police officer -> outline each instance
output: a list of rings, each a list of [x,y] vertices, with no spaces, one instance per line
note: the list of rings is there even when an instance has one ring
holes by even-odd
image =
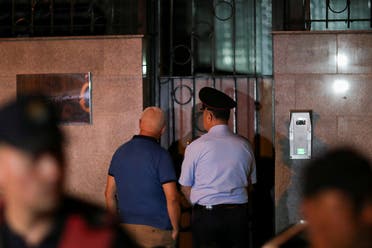
[[[227,126],[230,115],[230,110],[237,105],[235,101],[222,92],[210,87],[203,87],[198,94],[203,106],[203,125],[208,132],[190,144],[186,149],[179,182],[183,193],[193,206],[192,225],[193,243],[194,247],[248,247],[248,217],[247,213],[248,191],[248,185],[256,183],[255,159],[251,147],[246,139],[232,133]]]

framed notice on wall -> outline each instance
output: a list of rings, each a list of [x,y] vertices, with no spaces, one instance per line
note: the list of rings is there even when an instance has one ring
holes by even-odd
[[[42,94],[48,97],[51,101],[55,103],[62,124],[92,124],[92,115],[91,113],[92,109],[91,86],[91,72],[86,73],[74,73],[52,74],[17,74],[17,96],[25,94]]]

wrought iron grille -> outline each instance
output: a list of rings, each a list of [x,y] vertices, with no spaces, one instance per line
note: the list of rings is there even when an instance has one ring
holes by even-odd
[[[177,1],[169,0],[159,3],[159,24],[158,29],[161,33],[158,43],[160,48],[157,79],[158,83],[157,93],[158,99],[156,100],[161,107],[168,110],[169,127],[167,135],[162,141],[163,145],[167,147],[175,144],[184,148],[186,144],[199,136],[204,132],[201,120],[200,103],[198,97],[199,90],[205,86],[214,87],[225,92],[238,102],[238,106],[233,113],[230,124],[231,128],[237,133],[247,138],[253,143],[257,141],[255,137],[259,133],[260,119],[259,109],[260,89],[263,81],[272,82],[271,41],[271,1],[237,0],[191,0]]]
[[[188,143],[205,133],[203,126],[202,117],[201,104],[198,98],[198,93],[201,88],[205,86],[214,87],[225,92],[237,101],[238,106],[232,114],[229,125],[237,133],[253,141],[257,130],[256,122],[257,120],[255,103],[258,101],[256,89],[261,79],[250,78],[243,76],[222,76],[218,77],[200,76],[195,77],[160,77],[160,92],[162,97],[161,106],[164,109],[168,109],[169,131],[165,137],[165,145],[171,145],[176,142],[179,145],[185,148]]]
[[[125,34],[142,32],[141,25],[142,22],[139,7],[144,5],[145,0],[48,0],[0,0],[0,37],[39,36],[62,36],[85,35]],[[144,7],[143,12],[147,12]]]
[[[326,29],[333,30],[357,29],[360,30],[372,28],[372,15],[371,0],[307,0],[304,2],[306,30],[322,30]]]

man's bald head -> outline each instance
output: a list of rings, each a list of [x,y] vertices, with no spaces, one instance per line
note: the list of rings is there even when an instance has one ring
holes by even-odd
[[[160,138],[161,134],[163,133],[165,125],[165,118],[164,113],[160,108],[156,107],[147,107],[143,112],[141,116],[140,123],[140,134],[157,138]]]

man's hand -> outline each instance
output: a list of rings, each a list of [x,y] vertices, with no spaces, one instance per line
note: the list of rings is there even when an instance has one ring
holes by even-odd
[[[168,214],[173,228],[172,233],[172,237],[175,241],[176,240],[178,235],[179,230],[179,226],[181,215],[180,205],[179,200],[179,196],[178,191],[176,186],[176,182],[169,182],[164,184],[163,185],[163,189],[166,197]]]
[[[172,232],[172,239],[176,241],[178,237],[179,233],[179,230],[173,229]]]
[[[105,192],[106,208],[107,206],[108,211],[115,215],[117,214],[116,197],[115,199],[116,191],[116,184],[115,180],[113,176],[108,175],[107,178],[107,182]]]
[[[191,198],[190,200],[191,190],[191,186],[185,186],[181,185],[181,190],[184,196],[190,203],[191,205]]]

